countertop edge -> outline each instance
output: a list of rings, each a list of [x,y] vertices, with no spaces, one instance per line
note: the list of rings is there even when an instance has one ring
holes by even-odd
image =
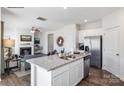
[[[35,62],[29,62],[29,59],[25,61],[27,62],[34,65],[42,68],[47,71],[51,71],[59,68],[63,66],[74,62],[81,59],[82,58],[87,57],[85,56],[90,56],[92,54],[89,53],[85,55],[76,59],[71,60],[67,63],[60,65],[59,66],[48,69],[42,66],[38,66],[40,65],[33,63]],[[64,60],[64,59],[63,58],[63,60]]]

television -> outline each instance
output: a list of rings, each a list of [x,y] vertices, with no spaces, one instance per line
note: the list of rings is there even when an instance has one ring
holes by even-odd
[[[34,44],[40,44],[40,38],[34,38]]]

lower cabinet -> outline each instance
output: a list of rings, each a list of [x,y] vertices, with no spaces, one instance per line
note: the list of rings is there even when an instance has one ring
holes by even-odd
[[[69,71],[65,71],[67,72],[64,72],[61,74],[53,78],[53,86],[69,86]]]
[[[71,64],[69,72],[70,73],[69,77],[70,81],[69,80],[70,84],[69,83],[70,87],[72,85],[76,85],[77,84],[82,80],[83,76],[83,60],[81,59],[82,60],[78,60],[78,61]]]
[[[31,68],[31,85],[34,86],[73,86],[78,84],[81,80],[82,78],[83,80],[83,72],[84,64],[83,66],[84,61],[83,63],[83,58],[81,59],[76,61],[63,66],[58,68],[54,70],[48,71],[43,68],[40,67],[33,64],[31,66],[32,70]]]
[[[70,76],[69,77],[70,81],[69,82],[70,84],[68,85],[75,85],[77,81],[77,77],[78,73],[77,74],[78,70],[77,67],[72,67],[69,72],[70,72]]]
[[[81,81],[84,77],[84,64],[83,60],[80,60],[80,62],[77,66],[77,74],[78,72],[77,77],[77,83]]]
[[[79,60],[75,62],[68,64],[69,65],[69,69],[62,73],[54,77],[53,77],[52,81],[52,85],[55,86],[73,86],[78,84],[83,78],[83,59]],[[62,68],[63,70],[63,67]]]

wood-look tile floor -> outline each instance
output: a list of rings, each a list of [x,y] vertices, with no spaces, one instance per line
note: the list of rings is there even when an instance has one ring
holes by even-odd
[[[88,77],[80,82],[78,85],[79,86],[123,86],[124,84],[124,82],[122,81],[118,78],[112,74],[104,70],[93,68],[91,68],[90,71],[89,77]],[[3,75],[2,77],[2,81],[0,82],[0,86],[30,86],[30,75],[29,75],[19,78],[13,73],[9,74],[11,75]]]
[[[7,75],[8,74],[2,75],[2,81],[0,82],[0,86],[30,86],[30,75],[28,75],[21,77],[20,78],[15,75],[15,74],[11,72],[11,74]]]
[[[81,86],[124,86],[124,81],[121,81],[119,78],[105,70],[98,69],[94,68],[90,68],[90,72],[88,77],[80,82],[78,85]]]

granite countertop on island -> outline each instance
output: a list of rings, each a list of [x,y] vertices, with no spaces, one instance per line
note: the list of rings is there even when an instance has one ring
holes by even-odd
[[[36,65],[43,68],[44,69],[48,71],[50,71],[60,67],[69,63],[73,62],[77,60],[85,57],[91,54],[89,53],[82,53],[78,54],[74,54],[75,56],[75,58],[73,59],[69,59],[67,60],[59,58],[59,56],[58,55],[54,55],[42,57],[30,59],[29,59],[25,61],[31,64]]]

